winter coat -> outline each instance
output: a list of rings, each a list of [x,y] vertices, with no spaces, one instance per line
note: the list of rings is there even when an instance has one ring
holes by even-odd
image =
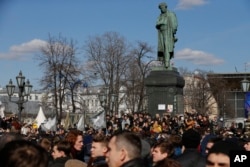
[[[141,158],[138,158],[134,159],[124,163],[121,167],[145,167],[145,166],[142,159]]]

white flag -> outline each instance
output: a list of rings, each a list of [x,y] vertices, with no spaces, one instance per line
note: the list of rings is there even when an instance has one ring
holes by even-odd
[[[105,111],[102,111],[94,117],[92,118],[92,122],[95,129],[97,129],[106,128],[105,113]]]
[[[77,129],[81,131],[84,131],[85,130],[84,121],[84,116],[82,115],[79,120],[77,124]]]
[[[42,109],[42,106],[41,108],[40,106],[39,111],[35,120],[35,123],[37,123],[37,127],[38,127],[43,123],[45,122],[46,118]]]
[[[49,131],[47,130],[52,131],[56,131],[56,115],[53,119],[49,118],[47,122],[43,124],[45,125],[42,126],[42,129],[45,131]]]

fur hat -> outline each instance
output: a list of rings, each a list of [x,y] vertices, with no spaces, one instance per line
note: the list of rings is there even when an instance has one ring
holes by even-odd
[[[75,159],[70,159],[66,161],[65,166],[66,167],[87,167],[87,164],[79,160]]]
[[[188,129],[190,130],[185,131],[182,136],[182,141],[183,145],[187,148],[197,148],[200,143],[201,137],[201,135],[196,131],[192,129]]]

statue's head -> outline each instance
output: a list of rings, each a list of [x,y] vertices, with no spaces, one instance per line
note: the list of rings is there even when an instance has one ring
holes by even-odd
[[[159,8],[161,9],[163,7],[167,8],[167,4],[164,2],[163,2],[159,4]]]

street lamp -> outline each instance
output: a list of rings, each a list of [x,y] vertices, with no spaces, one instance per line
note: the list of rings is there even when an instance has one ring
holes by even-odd
[[[19,121],[21,121],[21,114],[23,107],[24,109],[23,104],[28,101],[28,96],[30,95],[32,88],[32,84],[31,86],[29,81],[28,79],[25,83],[25,76],[23,76],[21,70],[16,78],[17,84],[19,89],[18,96],[18,100],[16,101],[12,100],[12,97],[14,93],[15,87],[15,85],[13,85],[12,79],[10,79],[9,84],[6,85],[7,93],[9,97],[9,101],[12,102],[16,103],[18,106],[19,115],[18,116]]]
[[[245,78],[241,81],[241,84],[243,92],[247,92],[249,90],[250,82],[250,81]]]

